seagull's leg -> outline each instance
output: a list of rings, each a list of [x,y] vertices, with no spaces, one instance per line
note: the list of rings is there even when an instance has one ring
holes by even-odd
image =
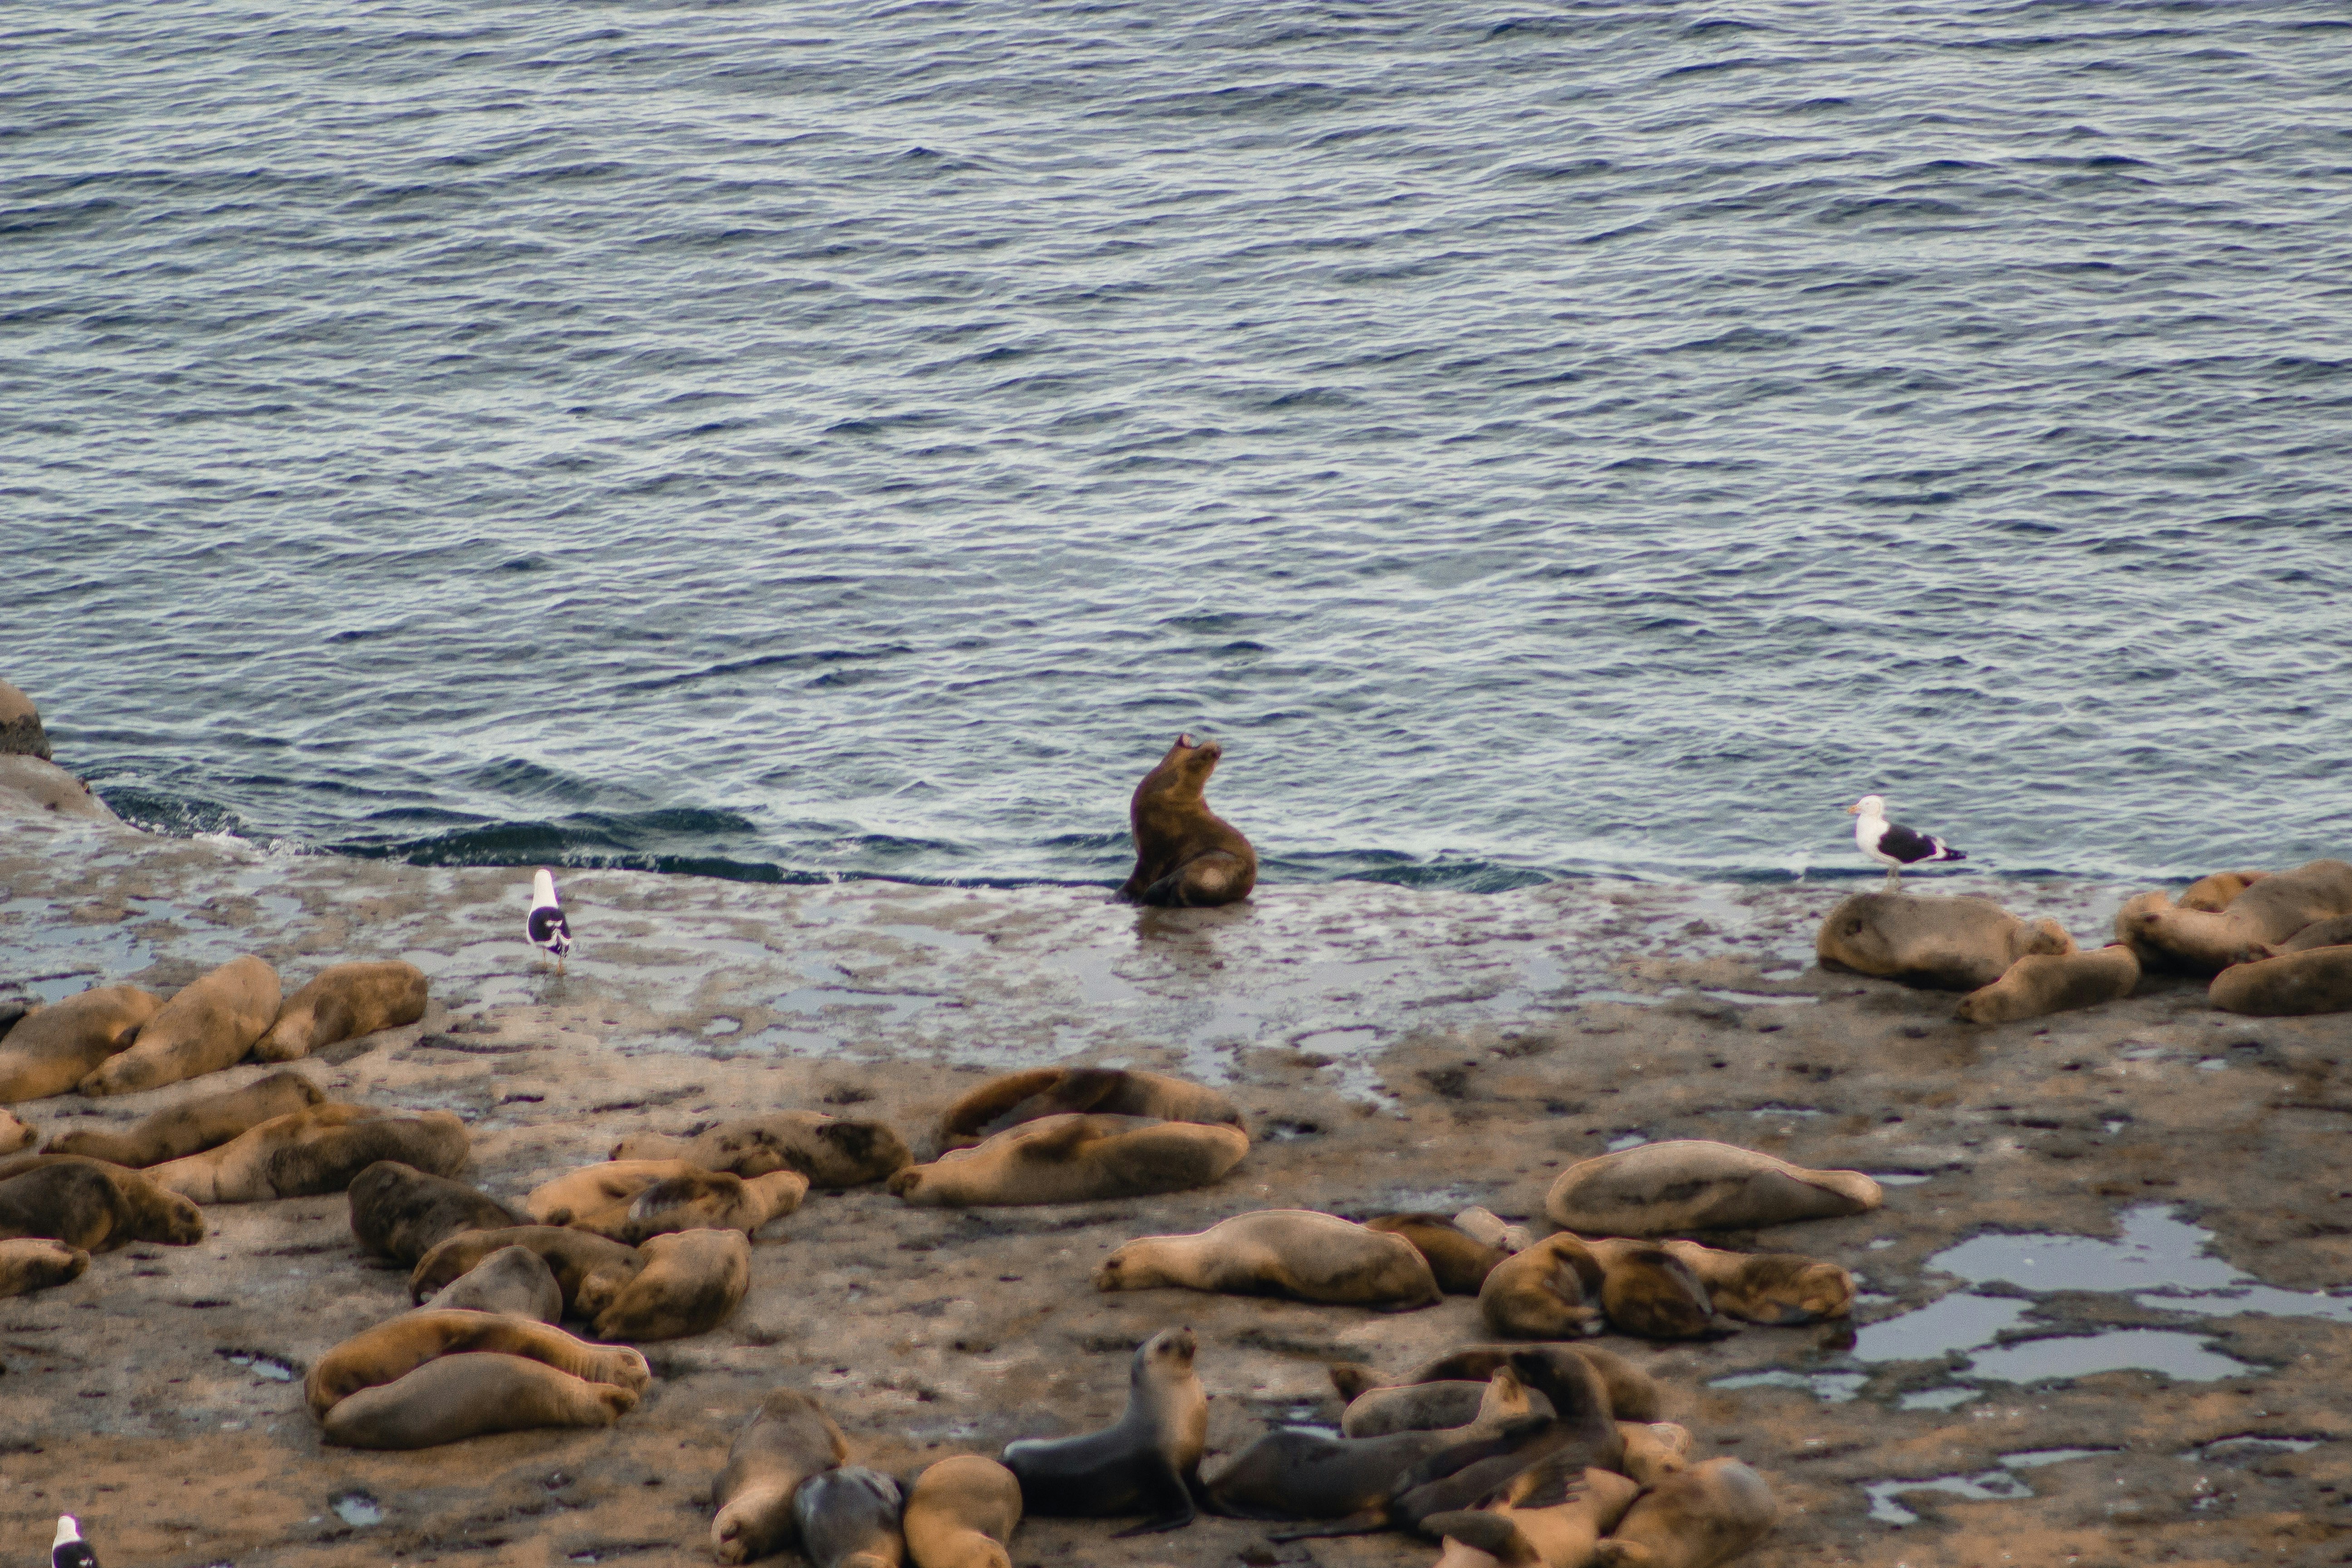
[[[1896,866],[1889,866],[1886,879],[1884,885],[1884,890],[1887,892],[1899,892],[1899,879],[1900,868]]]

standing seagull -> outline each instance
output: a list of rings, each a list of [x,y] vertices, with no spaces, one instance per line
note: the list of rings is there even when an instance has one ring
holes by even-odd
[[[543,868],[536,870],[533,886],[533,902],[525,924],[528,939],[557,960],[559,973],[573,942],[567,920],[561,908],[551,871]]]
[[[81,1537],[76,1519],[70,1515],[60,1515],[50,1557],[52,1568],[100,1568],[94,1553]]]
[[[1899,872],[1905,866],[1930,862],[1965,860],[1967,855],[1946,845],[1942,839],[1886,821],[1884,797],[1871,794],[1848,808],[1849,814],[1857,816],[1854,833],[1856,843],[1864,853],[1888,868],[1886,888],[1890,890],[1899,889]]]

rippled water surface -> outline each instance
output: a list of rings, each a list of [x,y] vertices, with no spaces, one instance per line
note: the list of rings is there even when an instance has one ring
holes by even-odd
[[[1124,872],[1126,792],[1180,728],[1228,742],[1214,795],[1286,878],[1365,874],[1491,887],[1568,870],[1742,876],[1856,864],[1839,805],[1870,789],[1995,868],[2149,877],[2352,851],[2346,716],[2352,678],[2352,19],[2336,4],[784,5],[44,5],[12,15],[0,98],[1,672],[41,701],[63,761],[142,821],[451,859],[591,858],[751,873],[1112,879]]]

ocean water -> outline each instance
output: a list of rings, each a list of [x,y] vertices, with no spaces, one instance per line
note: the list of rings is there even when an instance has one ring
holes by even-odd
[[[2352,20],[2337,4],[189,4],[20,6],[0,74],[0,668],[41,702],[61,760],[144,824],[444,862],[583,861],[781,877],[1114,880],[1126,871],[1126,795],[1180,729],[1226,742],[1212,802],[1255,837],[1275,879],[1383,878],[1479,889],[1599,870],[1674,879],[1863,873],[1841,806],[1868,790],[1996,871],[2150,879],[2352,852]]]

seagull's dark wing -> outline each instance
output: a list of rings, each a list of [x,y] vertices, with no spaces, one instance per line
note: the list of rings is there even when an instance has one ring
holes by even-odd
[[[1890,823],[1876,843],[1879,851],[1906,865],[1927,859],[1936,855],[1940,847],[1937,841],[1909,827]]]
[[[561,909],[551,906],[542,906],[532,910],[528,917],[527,931],[530,941],[541,946],[548,945],[559,932],[567,940],[570,934],[567,921]]]

